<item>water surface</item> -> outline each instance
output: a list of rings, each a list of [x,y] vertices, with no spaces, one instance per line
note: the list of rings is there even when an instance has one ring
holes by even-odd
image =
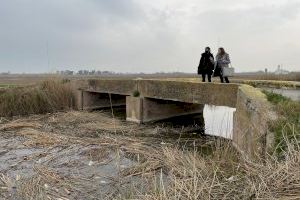
[[[270,92],[271,92],[282,95],[283,96],[287,97],[295,101],[300,101],[300,90],[294,89],[287,89],[279,88],[281,89],[275,88],[261,88]]]

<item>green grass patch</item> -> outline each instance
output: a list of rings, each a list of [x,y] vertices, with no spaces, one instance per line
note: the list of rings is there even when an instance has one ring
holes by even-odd
[[[300,101],[294,101],[288,98],[281,95],[266,91],[262,91],[266,94],[268,101],[272,103],[275,107],[275,109],[279,116],[278,120],[272,125],[271,129],[275,134],[275,148],[276,152],[280,157],[287,150],[289,145],[291,145],[294,147],[299,147],[300,143]]]
[[[264,92],[267,96],[268,101],[272,102],[274,104],[278,104],[282,102],[287,102],[291,100],[287,97],[283,96],[282,95],[271,92],[269,92],[265,90],[264,91]]]

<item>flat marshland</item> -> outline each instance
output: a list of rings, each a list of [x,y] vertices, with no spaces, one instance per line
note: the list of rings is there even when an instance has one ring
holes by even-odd
[[[106,74],[98,75],[70,75],[44,74],[22,74],[0,75],[0,85],[14,85],[18,86],[31,85],[43,82],[45,80],[61,78],[60,79],[66,78],[67,79],[74,80],[90,78],[102,78],[109,79],[107,78],[118,79],[127,79],[125,78],[131,79],[139,77],[140,78],[150,79],[181,78],[194,78],[200,81],[201,79],[199,75],[192,73],[158,73],[154,74],[110,74],[104,75]],[[233,82],[238,82],[242,80],[254,80],[287,81],[291,81],[300,82],[300,72],[292,72],[284,75],[278,75],[270,73],[268,74],[249,74],[251,75],[243,74],[237,74],[232,78]],[[220,82],[219,77],[214,77],[213,80],[215,82]]]
[[[41,85],[24,89],[20,91],[12,89],[9,94],[18,91],[14,96],[0,93],[2,114],[0,120],[0,199],[300,199],[300,173],[299,118],[299,102],[294,102],[271,94],[267,94],[270,101],[277,107],[281,121],[274,125],[280,151],[275,150],[264,160],[254,162],[240,155],[232,146],[230,141],[223,139],[195,134],[185,133],[183,129],[169,127],[154,123],[142,125],[127,122],[110,111],[81,112],[72,110],[72,92],[67,82],[47,82],[47,87]],[[22,112],[18,114],[16,109],[13,114],[2,107],[8,102],[14,103],[20,106]],[[26,109],[28,100],[27,96],[35,96],[34,108]],[[49,102],[63,101],[58,97],[64,94],[65,106],[61,107]],[[44,96],[46,91],[52,91],[52,95]],[[39,109],[46,106],[52,109]],[[61,89],[48,89],[53,87]]]

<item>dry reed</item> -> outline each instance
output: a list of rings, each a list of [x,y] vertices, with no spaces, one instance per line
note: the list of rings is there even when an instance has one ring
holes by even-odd
[[[203,157],[195,141],[192,149],[175,143],[171,144],[150,143],[149,138],[124,136],[119,130],[124,128],[122,123],[116,119],[116,131],[112,131],[113,123],[109,117],[102,113],[72,112],[51,114],[43,123],[48,126],[41,126],[34,120],[22,119],[4,123],[2,131],[14,131],[26,139],[25,145],[31,147],[36,146],[46,148],[45,154],[48,154],[47,147],[64,146],[65,151],[61,154],[56,153],[48,156],[43,162],[34,165],[34,174],[30,177],[23,177],[17,183],[15,196],[21,199],[141,199],[149,200],[166,199],[248,199],[300,199],[300,147],[287,141],[288,145],[284,152],[284,159],[279,159],[271,154],[264,162],[252,162],[242,157],[232,146],[230,141],[224,140],[209,140],[212,151]],[[92,169],[102,166],[110,162],[116,164],[118,171],[115,176],[110,177],[109,192],[104,194],[103,186],[95,176],[85,177],[86,173]],[[61,173],[60,168],[55,168],[50,164],[57,162],[58,157],[65,155],[76,157],[78,151],[81,159],[87,158],[96,164],[81,173],[75,173],[86,166],[69,163],[62,167],[72,171],[72,175]],[[62,135],[62,129],[74,130],[78,128],[81,132],[103,130],[102,134],[95,138]],[[0,196],[9,193],[14,185],[14,181],[3,175],[0,179]],[[134,160],[133,165],[122,167],[119,161],[125,157]],[[50,126],[54,133],[48,133],[43,129]],[[145,130],[134,129],[135,135],[141,135],[137,132]],[[99,125],[90,127],[84,125],[93,123]],[[55,134],[55,126],[61,135]],[[78,147],[68,150],[68,146]],[[125,132],[133,131],[128,128]],[[83,150],[79,151],[84,147],[89,147]],[[109,127],[104,127],[107,122]]]
[[[68,83],[64,83],[58,80],[49,80],[43,82],[36,86],[31,86],[19,88],[10,88],[0,93],[0,117],[9,117],[19,115],[25,115],[43,113],[49,113],[72,108],[74,99],[71,87]]]

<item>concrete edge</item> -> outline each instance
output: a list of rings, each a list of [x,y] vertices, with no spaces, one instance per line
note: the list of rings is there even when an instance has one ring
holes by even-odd
[[[131,118],[128,118],[127,116],[126,121],[133,122],[140,124],[143,122],[140,120],[135,119]]]

